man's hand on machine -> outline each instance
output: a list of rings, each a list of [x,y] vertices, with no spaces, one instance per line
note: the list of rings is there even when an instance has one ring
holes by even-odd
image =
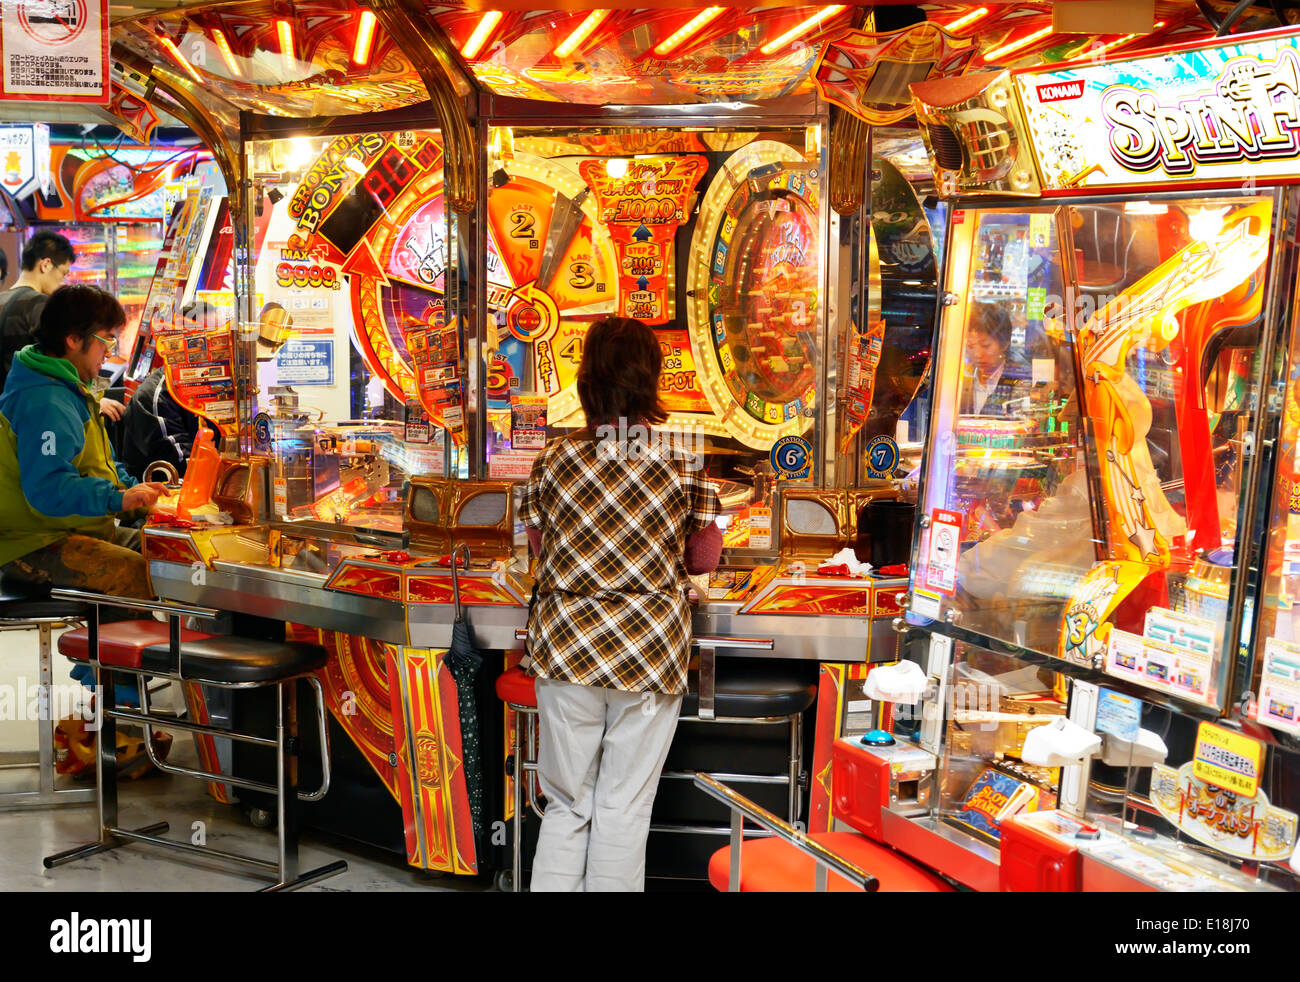
[[[101,415],[116,421],[121,419],[126,409],[125,405],[115,400],[107,398],[102,398],[99,403]]]
[[[123,511],[131,511],[142,508],[149,509],[155,505],[159,497],[167,493],[166,485],[159,482],[146,482],[135,485],[124,492],[122,506]]]

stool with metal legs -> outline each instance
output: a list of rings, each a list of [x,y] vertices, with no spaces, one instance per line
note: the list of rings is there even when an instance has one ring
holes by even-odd
[[[515,665],[498,677],[495,687],[496,694],[516,716],[512,739],[508,771],[513,779],[512,860],[510,889],[514,892],[522,892],[523,811],[525,801],[540,820],[544,813],[539,803],[540,791],[537,781],[538,759],[538,714],[534,678],[527,675],[521,667]],[[516,630],[516,640],[526,640],[526,631]],[[526,734],[521,740],[521,729]]]
[[[37,789],[30,791],[0,792],[0,810],[88,803],[95,799],[91,788],[56,788],[54,737],[53,729],[60,711],[54,695],[52,661],[52,630],[85,620],[91,614],[88,605],[47,597],[12,593],[6,589],[0,589],[0,632],[37,629],[39,641],[38,670],[38,749],[33,760],[30,752],[0,753],[0,769],[7,770],[36,767],[38,780]],[[25,693],[19,693],[16,702],[25,706],[28,701]]]
[[[801,791],[806,779],[803,768],[803,714],[816,700],[816,686],[799,678],[790,677],[779,661],[770,661],[771,670],[761,671],[750,665],[742,672],[717,673],[717,651],[773,651],[775,639],[716,635],[694,635],[691,644],[698,654],[698,685],[684,697],[678,723],[768,727],[785,726],[788,750],[785,773],[729,773],[718,775],[721,780],[760,785],[784,785],[786,789],[786,821],[793,825],[800,820]],[[722,836],[730,833],[727,826],[657,823],[651,825],[651,832]],[[665,770],[660,779],[694,781],[695,770]]]
[[[213,637],[182,641],[181,617],[216,618],[217,610],[163,601],[145,601],[70,590],[57,590],[51,595],[92,605],[88,626],[88,650],[97,675],[98,760],[96,786],[99,816],[98,841],[44,858],[47,870],[136,841],[247,865],[277,878],[265,891],[296,889],[348,869],[346,862],[336,861],[303,873],[298,866],[298,800],[319,800],[329,791],[330,770],[327,731],[321,688],[313,673],[325,664],[325,651],[312,646],[236,637]],[[118,825],[116,727],[118,720],[142,724],[149,758],[160,770],[205,781],[218,781],[275,795],[277,806],[277,854],[275,862],[162,838],[169,824],[161,821],[138,829],[125,829]],[[209,726],[151,712],[144,678],[148,676],[234,689],[276,686],[278,698],[276,734],[270,737]],[[274,784],[168,764],[161,760],[153,745],[152,726],[208,734],[277,750],[277,776]],[[149,645],[141,651],[138,665],[110,665],[100,656],[98,610],[101,605],[167,613],[169,621],[169,643]],[[315,687],[322,756],[322,786],[311,794],[298,793],[298,752],[297,681],[304,677]],[[140,693],[140,711],[117,709],[115,698],[116,673],[135,675]]]

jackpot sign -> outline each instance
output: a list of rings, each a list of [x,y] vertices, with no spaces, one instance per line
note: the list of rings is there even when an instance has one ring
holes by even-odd
[[[1128,61],[1016,75],[1046,191],[1179,181],[1202,182],[1255,178],[1300,176],[1300,37],[1290,36],[1171,52]]]

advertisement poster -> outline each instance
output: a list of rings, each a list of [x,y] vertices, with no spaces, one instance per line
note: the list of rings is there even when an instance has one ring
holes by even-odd
[[[1288,733],[1300,734],[1300,645],[1273,638],[1267,640],[1258,698],[1256,717],[1258,721]]]
[[[45,185],[49,183],[50,161],[49,127],[45,124],[30,124],[0,127],[0,180],[5,190],[15,199],[23,198],[36,189],[43,176]]]
[[[4,61],[0,99],[19,101],[62,101],[108,106],[111,97],[108,64],[108,0],[5,0],[0,17],[0,50]]]
[[[229,329],[185,334],[173,333],[157,335],[157,350],[167,367],[166,378],[169,391],[181,406],[211,421],[219,427],[223,441],[235,439],[236,413],[232,334]]]

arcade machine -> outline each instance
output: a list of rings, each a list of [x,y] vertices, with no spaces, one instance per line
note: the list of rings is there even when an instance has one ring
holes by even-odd
[[[120,138],[116,146],[56,143],[51,147],[51,176],[49,192],[35,194],[35,222],[28,227],[28,236],[47,227],[68,236],[78,255],[67,282],[89,283],[112,292],[124,306],[128,318],[121,337],[122,351],[129,352],[134,346],[147,294],[172,207],[186,183],[199,184],[209,154],[200,148],[161,146],[122,146]]]
[[[935,381],[908,598],[908,659],[868,676],[866,694],[887,704],[894,733],[838,741],[834,751],[841,818],[977,890],[1294,890],[1297,828],[1296,650],[1291,628],[1295,394],[1294,292],[1300,151],[1289,123],[1300,117],[1300,36],[1282,32],[1209,41],[1117,62],[1067,64],[912,85],[937,184],[951,206],[943,298],[936,330]]]
[[[577,68],[566,51],[545,71],[531,66],[543,41],[557,51],[587,16],[565,12],[511,15],[492,58],[466,54],[482,16],[441,12],[431,30],[467,60],[462,81],[479,92],[483,179],[472,187],[477,210],[466,214],[456,171],[472,153],[415,109],[408,56],[381,32],[369,54],[386,87],[324,65],[338,63],[339,31],[356,12],[339,6],[285,62],[299,81],[276,92],[251,82],[286,35],[256,28],[235,33],[227,8],[145,17],[120,40],[141,53],[158,33],[215,48],[203,67],[207,98],[278,116],[347,115],[334,129],[268,116],[244,117],[242,161],[250,188],[239,208],[250,248],[250,303],[231,337],[234,424],[241,453],[220,460],[208,496],[187,479],[193,505],[145,530],[151,578],[160,595],[290,622],[292,633],[321,642],[334,656],[322,676],[336,754],[354,754],[375,793],[364,812],[327,826],[401,851],[415,867],[465,874],[491,866],[482,833],[502,813],[490,804],[507,784],[499,762],[509,721],[478,701],[486,809],[477,814],[460,713],[471,710],[446,661],[458,593],[479,651],[492,652],[484,679],[516,660],[531,587],[525,538],[513,519],[520,486],[544,441],[583,424],[573,382],[587,325],[608,313],[639,317],[656,328],[666,355],[667,430],[694,449],[726,505],[726,565],[696,586],[695,633],[771,642],[771,656],[816,673],[816,664],[892,660],[902,574],[857,576],[858,515],[871,500],[898,498],[892,465],[871,476],[832,472],[843,440],[856,448],[858,432],[838,429],[832,411],[847,311],[840,309],[843,240],[827,203],[827,115],[808,78],[814,54],[789,46],[812,10],[726,10],[700,39],[693,66],[714,50],[743,51],[747,72],[688,74],[673,62]],[[611,12],[600,28],[610,39],[681,21],[683,12]],[[184,332],[166,341],[168,374],[201,379],[204,357]],[[921,285],[935,274],[928,232],[890,253],[929,272],[888,274]],[[925,219],[900,176],[904,211],[881,236],[901,244]],[[858,417],[868,418],[882,336],[875,335],[874,361],[857,372]],[[890,370],[890,394],[915,386],[919,372],[911,360]],[[254,354],[269,327],[283,345],[272,362]],[[171,55],[152,70],[174,87],[182,86]],[[734,96],[755,102],[744,112],[715,105]],[[367,108],[387,115],[369,131]],[[216,35],[243,47],[224,54]],[[597,105],[619,97],[638,109]],[[885,435],[898,435],[896,407]]]

